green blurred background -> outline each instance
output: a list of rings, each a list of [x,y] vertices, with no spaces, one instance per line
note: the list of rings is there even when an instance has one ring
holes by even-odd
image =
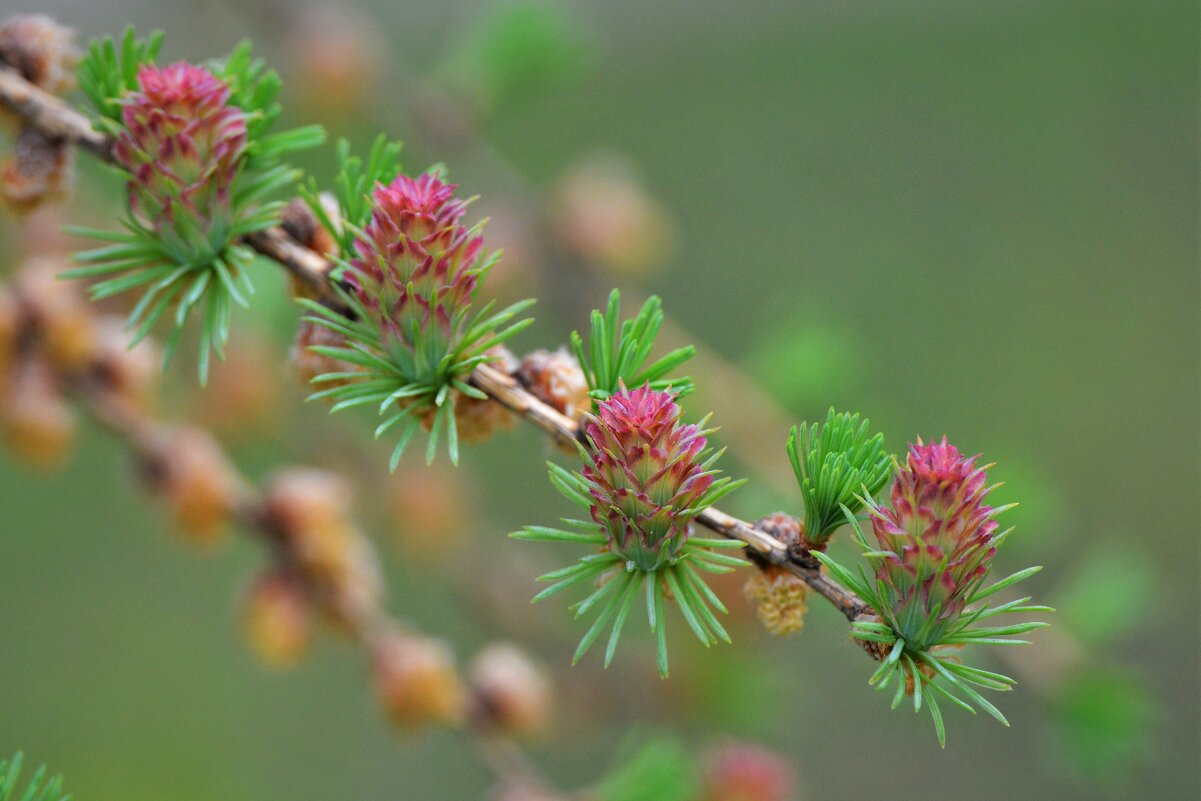
[[[361,144],[381,128],[404,141],[410,170],[443,160],[516,258],[502,295],[539,294],[538,322],[517,347],[557,344],[611,286],[664,296],[667,310],[703,351],[726,359],[693,371],[716,387],[686,404],[694,415],[708,402],[739,447],[727,466],[754,479],[724,506],[746,518],[798,504],[785,481],[784,429],[761,433],[737,411],[767,395],[785,423],[822,416],[829,403],[866,412],[897,450],[914,437],[943,435],[993,462],[1018,530],[1000,557],[1001,569],[1046,564],[1027,589],[1061,611],[1031,648],[990,664],[1020,677],[1019,691],[1000,699],[1013,728],[949,710],[947,750],[940,751],[927,718],[895,711],[865,684],[871,669],[834,610],[815,600],[804,633],[782,641],[763,634],[730,582],[735,646],[706,651],[675,638],[671,681],[654,679],[648,640],[636,636],[607,673],[592,659],[566,670],[578,628],[561,608],[528,606],[532,577],[564,556],[554,548],[513,544],[503,534],[524,523],[548,522],[566,511],[542,476],[546,445],[522,428],[469,451],[453,486],[471,500],[448,561],[421,558],[421,534],[388,514],[385,450],[371,445],[363,417],[327,420],[278,369],[295,319],[277,276],[261,277],[260,314],[235,329],[235,341],[256,331],[281,381],[264,425],[222,434],[252,476],[298,460],[368,476],[359,510],[385,557],[392,609],[468,653],[493,638],[517,640],[553,668],[560,699],[555,729],[530,750],[563,786],[585,785],[632,739],[670,731],[696,747],[728,736],[767,744],[788,755],[806,798],[1197,799],[1201,786],[1198,594],[1201,407],[1198,246],[1198,12],[1193,2],[841,2],[621,0],[560,6],[363,1],[320,7],[207,0],[5,0],[5,10],[48,12],[88,37],[135,25],[167,31],[166,58],[218,56],[245,35],[282,71],[292,121],[317,121]],[[205,559],[181,547],[136,485],[119,446],[88,429],[64,472],[40,477],[0,454],[0,754],[20,749],[62,771],[80,801],[159,799],[476,799],[490,784],[464,740],[449,732],[395,738],[374,706],[357,653],[329,639],[292,672],[261,670],[238,641],[237,594],[261,555],[240,539]],[[529,247],[519,230],[546,236],[567,175],[600,152],[620,161],[663,212],[660,257],[606,271],[556,247]],[[84,163],[73,218],[104,219],[115,183]],[[332,63],[365,52],[369,93],[342,96]],[[166,417],[183,418],[195,407],[190,369],[178,368],[163,406]],[[11,219],[0,230],[4,268],[13,269],[23,239]],[[747,371],[754,387],[729,383],[729,364]],[[304,165],[328,179],[328,150]],[[334,82],[313,94],[303,90],[323,75]],[[321,49],[342,34],[351,47]]]

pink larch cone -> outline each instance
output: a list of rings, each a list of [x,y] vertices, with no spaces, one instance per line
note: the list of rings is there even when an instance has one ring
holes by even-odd
[[[131,208],[148,222],[157,225],[160,220],[173,220],[177,214],[188,214],[201,234],[207,233],[214,224],[228,224],[232,185],[247,148],[246,114],[230,102],[230,88],[208,70],[183,62],[164,67],[143,65],[137,74],[140,90],[125,98],[122,118],[126,129],[118,136],[114,152],[117,162],[132,175],[128,188]]]
[[[446,342],[453,342],[463,323],[463,315],[477,287],[479,272],[475,269],[484,248],[477,229],[469,229],[461,223],[467,204],[454,196],[457,185],[445,183],[431,172],[414,179],[400,175],[388,186],[378,185],[372,194],[373,215],[356,245],[358,254],[346,275],[356,295],[371,314],[377,314],[386,337],[406,341],[414,324],[425,333],[435,328]]]
[[[604,527],[612,549],[642,570],[654,570],[669,564],[680,552],[688,538],[692,514],[685,513],[702,498],[714,480],[700,458],[706,446],[706,438],[696,425],[680,425],[680,411],[671,394],[647,388],[615,393],[599,405],[598,417],[587,426],[587,434],[594,446],[590,463],[581,473],[590,485],[593,519]]]
[[[893,552],[882,562],[877,572],[893,602],[889,610],[881,610],[893,623],[898,632],[916,647],[937,641],[940,630],[960,615],[974,586],[982,578],[995,551],[994,541],[997,527],[993,508],[983,503],[990,488],[986,484],[985,468],[976,466],[977,457],[965,457],[944,438],[940,443],[925,444],[920,440],[910,448],[905,466],[898,473],[891,492],[891,508],[880,506],[872,514],[873,532],[882,549]]]

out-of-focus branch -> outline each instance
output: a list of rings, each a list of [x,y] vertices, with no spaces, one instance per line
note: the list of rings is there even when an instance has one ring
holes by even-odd
[[[747,522],[711,508],[698,517],[698,522],[722,536],[741,541],[765,561],[791,572],[833,605],[850,621],[871,611],[861,599],[830,581],[803,548],[789,545]],[[11,69],[0,67],[0,104],[49,135],[83,146],[106,160],[111,160],[111,142],[91,129],[83,116],[51,95],[32,86]],[[523,389],[514,378],[492,367],[482,365],[471,375],[471,382],[499,403],[530,422],[557,441],[565,443],[579,440],[579,425]],[[278,263],[332,308],[341,308],[342,304],[328,279],[332,266],[323,256],[296,243],[282,228],[274,227],[247,238],[247,244],[264,256]]]
[[[313,610],[362,649],[374,671],[381,702],[400,726],[437,722],[461,728],[472,741],[483,762],[502,784],[546,785],[516,743],[502,732],[503,724],[486,691],[473,686],[470,692],[438,642],[422,637],[412,623],[394,617],[381,605],[382,592],[372,571],[366,570],[364,586],[354,586],[344,576],[364,575],[363,571],[336,569],[349,564],[372,568],[376,560],[368,542],[360,536],[346,536],[336,513],[318,503],[318,527],[335,533],[319,544],[296,533],[305,526],[282,511],[279,488],[260,488],[236,470],[218,449],[181,471],[192,475],[183,481],[189,490],[201,489],[201,502],[220,509],[219,517],[265,545],[275,569],[297,584]],[[180,454],[200,438],[208,449],[212,440],[197,429],[175,427],[148,415],[141,392],[130,391],[128,377],[132,368],[120,364],[134,357],[130,351],[85,347],[102,321],[92,319],[87,307],[76,308],[60,300],[68,287],[45,275],[24,283],[19,276],[13,291],[0,284],[0,300],[15,301],[15,326],[6,333],[9,360],[0,376],[0,390],[7,390],[6,380],[18,380],[24,364],[47,368],[57,390],[73,400],[75,406],[121,442],[133,457],[149,490],[171,499],[173,485],[180,483]],[[388,670],[380,668],[381,659],[412,660],[404,648],[427,648],[441,660],[417,664],[427,674],[410,680],[405,710],[398,715],[389,696]],[[445,700],[432,708],[422,694],[441,695]],[[185,493],[175,493],[175,503],[196,501]],[[208,472],[212,480],[197,482],[196,470]],[[312,514],[302,498],[300,512]]]

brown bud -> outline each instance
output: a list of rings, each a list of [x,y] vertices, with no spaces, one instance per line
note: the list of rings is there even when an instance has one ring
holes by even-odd
[[[577,359],[563,347],[553,352],[542,349],[531,352],[523,357],[515,373],[518,380],[533,395],[565,415],[574,419],[591,410],[592,399],[588,396],[589,386]]]
[[[48,470],[60,466],[69,452],[76,428],[75,416],[61,394],[53,371],[43,361],[28,359],[17,364],[0,399],[0,420],[6,442],[16,455],[34,467]]]
[[[45,256],[30,259],[21,271],[18,281],[18,289],[30,314],[31,322],[36,329],[39,342],[49,362],[55,367],[65,372],[81,371],[91,361],[94,351],[94,320],[91,309],[79,292],[77,285],[57,279],[57,274],[66,267],[60,257]]]
[[[148,465],[148,482],[152,489],[162,495],[166,501],[175,524],[190,541],[199,545],[208,546],[216,542],[224,532],[234,513],[238,494],[238,478],[215,440],[203,430],[183,427],[159,432],[153,445],[152,459]]]
[[[247,640],[255,655],[265,664],[275,667],[289,666],[297,662],[310,645],[312,632],[310,608],[304,587],[298,576],[278,570],[262,574],[255,579],[244,599],[242,621]]]
[[[801,579],[775,566],[767,566],[749,578],[744,587],[745,596],[755,604],[759,620],[770,633],[780,636],[796,633],[802,629],[806,609],[807,587]]]
[[[18,349],[21,324],[21,313],[19,305],[15,296],[7,287],[0,286],[0,393],[7,386],[9,373],[15,363]]]
[[[280,214],[280,226],[298,243],[316,252],[327,256],[335,254],[338,248],[338,244],[303,199],[295,198],[287,203]],[[328,210],[334,220],[338,218],[336,206]],[[323,201],[327,198],[323,196]]]
[[[17,70],[26,80],[51,93],[60,93],[75,87],[75,67],[81,55],[74,43],[74,31],[60,25],[48,16],[37,14],[11,17],[0,24],[0,61]]]
[[[892,645],[880,642],[870,641],[852,637],[852,640],[861,647],[869,656],[878,661],[884,661],[889,655],[891,651]],[[884,621],[879,616],[872,614],[861,614],[856,618],[855,622],[866,622],[879,623]]]
[[[333,577],[326,585],[326,602],[323,609],[329,622],[342,632],[351,635],[361,631],[368,618],[379,606],[383,592],[383,581],[375,550],[364,536],[356,534],[349,545],[343,572]]]
[[[802,526],[799,520],[783,512],[777,512],[766,515],[755,522],[755,526],[788,546],[792,546],[800,543],[802,538]]]
[[[581,258],[620,273],[642,273],[661,267],[669,258],[674,248],[674,232],[666,213],[638,182],[629,164],[618,158],[603,156],[590,159],[574,169],[561,180],[557,195],[557,214],[560,238],[568,248]]]
[[[400,728],[409,729],[428,724],[456,724],[462,719],[464,694],[449,647],[441,641],[417,635],[392,633],[382,637],[375,650],[374,661],[375,683],[380,700],[393,723]]]
[[[792,768],[782,756],[775,752],[758,746],[741,743],[729,743],[711,750],[703,758],[705,780],[702,801],[792,801],[796,798],[795,779]]]
[[[486,721],[507,734],[528,734],[544,729],[550,716],[551,688],[544,671],[515,646],[505,643],[497,643],[489,646],[475,655],[469,671],[474,710]]]
[[[266,491],[266,507],[269,518],[290,544],[299,561],[309,570],[327,576],[340,575],[346,572],[351,545],[356,533],[349,511],[351,493],[345,482],[334,474],[319,470],[293,469],[278,474],[271,479]]]
[[[351,630],[357,629],[364,616],[377,602],[382,590],[380,577],[373,550],[358,532],[350,515],[350,490],[337,475],[317,470],[294,469],[279,474],[272,479],[266,491],[265,508],[268,521],[284,539],[302,570],[321,587],[323,609],[338,625]]]
[[[61,200],[68,195],[73,184],[73,149],[63,142],[51,140],[33,127],[22,127],[15,141],[11,155],[5,162],[0,178],[0,194],[11,211],[26,213],[45,203]]]
[[[6,209],[15,215],[27,214],[46,204],[62,200],[69,194],[72,178],[71,149],[53,143],[33,128],[22,128],[11,153],[0,166],[0,197]]]
[[[133,348],[129,348],[129,335],[125,328],[124,319],[106,315],[95,322],[92,358],[92,370],[108,391],[132,410],[145,410],[152,406],[155,388],[160,374],[160,354],[151,339],[144,339]]]
[[[519,362],[514,354],[504,345],[501,344],[489,348],[485,353],[493,359],[489,364],[493,368],[506,374],[512,374],[518,368]]]

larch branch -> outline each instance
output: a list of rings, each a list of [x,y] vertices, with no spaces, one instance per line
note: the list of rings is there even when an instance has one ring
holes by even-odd
[[[52,95],[32,85],[11,68],[0,66],[0,104],[22,119],[24,123],[57,140],[74,144],[107,161],[112,161],[112,139],[93,129],[87,117]],[[750,523],[710,508],[697,518],[699,523],[725,537],[741,541],[767,561],[796,575],[814,591],[830,602],[850,621],[872,612],[864,601],[832,581],[822,572],[819,564],[802,548],[792,548]],[[511,376],[490,366],[480,366],[473,372],[470,382],[503,406],[530,422],[558,443],[579,442],[579,427],[576,421],[560,413],[528,392]],[[282,228],[275,226],[246,237],[246,244],[265,257],[279,264],[332,308],[340,308],[342,304],[328,278],[333,266],[326,258],[296,242]]]

